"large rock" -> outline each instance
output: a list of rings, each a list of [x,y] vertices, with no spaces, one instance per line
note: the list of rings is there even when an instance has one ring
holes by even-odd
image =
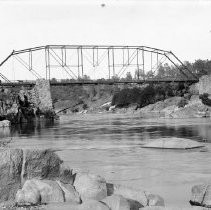
[[[187,139],[181,138],[161,138],[159,139],[153,140],[153,141],[142,146],[144,148],[150,148],[167,149],[191,149],[204,147],[204,145],[195,141]]]
[[[72,203],[77,204],[81,203],[81,201],[80,197],[78,193],[75,189],[71,184],[65,184],[59,181],[57,181],[57,182],[61,188],[63,192],[65,200],[65,202],[69,202]]]
[[[2,120],[4,121],[0,121],[0,128],[1,128],[4,127],[2,128],[6,127],[10,127],[11,124],[9,120]]]
[[[24,153],[24,167],[23,178],[26,179],[38,178],[45,179],[49,179],[53,180],[58,178],[60,175],[60,166],[63,162],[53,151],[49,150],[26,150]]]
[[[65,202],[62,189],[60,187],[56,181],[46,180],[41,180],[33,179],[31,180],[27,180],[24,184],[23,188],[17,192],[16,198],[16,202],[20,205],[24,205],[37,204],[35,205],[41,204],[45,204],[57,202]]]
[[[73,170],[68,167],[70,166],[68,166],[63,162],[60,166],[60,170],[59,179],[62,183],[67,184],[71,184],[72,186],[75,178],[75,174],[72,173]]]
[[[211,185],[207,185],[203,184],[201,185],[197,185],[193,186],[191,192],[192,192],[192,196],[190,202],[191,205],[201,206],[209,208],[211,208]]]
[[[127,187],[120,185],[107,183],[107,190],[108,195],[120,195],[127,199],[129,202],[130,200],[131,205],[135,206],[139,205],[139,207],[142,207],[147,205],[148,203],[147,196],[146,198],[146,193],[143,191]]]
[[[57,203],[49,204],[45,206],[42,208],[40,209],[43,210],[78,210],[79,205],[77,205],[67,202],[63,202],[65,203]],[[38,210],[37,208],[36,210]]]
[[[0,150],[0,170],[1,171],[0,176],[0,202],[1,202],[14,199],[17,191],[21,186],[21,174],[23,159],[23,154],[22,150],[18,149],[8,149],[4,150]]]
[[[146,193],[146,195],[148,202],[148,206],[165,206],[164,200],[161,196],[154,194],[148,193],[150,194]]]
[[[109,207],[101,202],[99,202],[95,200],[88,200],[86,201],[82,204],[79,206],[78,205],[78,210],[112,210],[110,209],[109,208]]]
[[[142,112],[159,112],[166,108],[166,107],[173,106],[178,106],[182,99],[183,101],[183,98],[181,97],[172,97],[167,99],[166,99],[163,101],[159,101],[154,104],[151,104],[144,107],[139,110]]]
[[[98,175],[93,174],[89,173],[80,173],[76,175],[76,177],[74,183],[75,188],[81,197],[82,201],[91,199],[96,200],[100,200],[106,197],[107,195],[106,180]]]
[[[199,207],[200,206],[195,207],[197,206],[193,207],[174,207],[170,206],[166,207],[154,206],[148,206],[146,207],[138,209],[141,210],[208,210],[210,209]]]
[[[197,102],[192,102],[188,104],[184,107],[174,110],[175,111],[171,113],[171,117],[174,118],[199,118],[209,116],[209,110],[207,106],[201,103],[203,102],[199,101]]]
[[[111,195],[113,196],[109,196],[102,200],[102,202],[106,204],[111,210],[135,210],[130,208],[130,204],[123,196],[119,195]],[[136,209],[139,210],[139,208]]]
[[[73,192],[68,185],[73,183],[74,176],[72,176],[72,170],[68,168],[62,164],[62,160],[52,151],[48,150],[31,150],[11,149],[2,149],[0,152],[0,157],[1,161],[0,166],[1,171],[0,176],[0,202],[11,200],[15,200],[15,196],[18,190],[25,181],[25,180],[34,178],[43,179],[59,180],[67,187],[67,191]],[[79,198],[76,196],[74,201],[78,202]],[[19,192],[19,195],[23,197],[23,192]],[[66,200],[70,200],[70,194],[66,194],[69,196]],[[35,201],[29,201],[32,203]]]

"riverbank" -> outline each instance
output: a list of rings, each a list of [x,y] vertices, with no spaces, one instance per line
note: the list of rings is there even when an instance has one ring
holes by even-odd
[[[58,114],[75,114],[98,113],[125,113],[134,114],[144,118],[192,118],[211,117],[211,108],[210,103],[211,89],[210,84],[211,80],[211,76],[204,76],[200,78],[199,83],[188,86],[184,84],[173,84],[168,85],[164,84],[156,85],[143,85],[139,87],[131,87],[113,88],[108,86],[104,87],[98,87],[98,94],[92,94],[95,92],[95,88],[89,89],[84,89],[81,87],[77,98],[75,95],[74,90],[71,90],[71,94],[64,99],[66,100],[61,99],[53,100],[55,108]],[[55,99],[55,89],[52,97]]]

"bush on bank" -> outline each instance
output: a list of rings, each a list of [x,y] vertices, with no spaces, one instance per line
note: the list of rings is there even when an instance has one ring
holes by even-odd
[[[205,93],[199,96],[199,97],[202,101],[203,104],[209,106],[211,106],[211,99],[209,99],[209,97],[208,93]]]
[[[183,83],[169,83],[171,84],[161,83],[163,84],[158,84],[154,85],[154,84],[143,87],[138,88],[136,87],[131,89],[127,88],[128,89],[123,89],[114,95],[112,99],[112,105],[116,105],[118,107],[126,107],[130,105],[131,104],[137,104],[139,109],[147,105],[152,104],[158,101],[167,99],[167,98],[175,96],[184,96],[188,91],[188,85]]]

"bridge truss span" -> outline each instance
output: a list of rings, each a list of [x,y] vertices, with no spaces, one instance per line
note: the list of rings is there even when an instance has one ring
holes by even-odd
[[[13,50],[11,54],[0,63],[0,77],[8,83],[12,80],[17,80],[23,78],[26,80],[32,80],[38,78],[44,78],[50,80],[54,78],[58,80],[67,80],[67,79],[75,81],[82,80],[116,80],[121,81],[129,79],[136,81],[170,80],[175,81],[181,80],[194,81],[198,81],[198,79],[183,63],[173,52],[146,46],[137,46],[91,45],[47,45],[19,50]],[[162,64],[166,64],[169,66],[174,66],[174,72],[170,72],[166,75],[159,78]],[[7,67],[3,69],[7,63],[12,60],[13,62],[13,68]],[[27,77],[23,69],[27,70],[30,76]],[[12,74],[8,73],[12,71]]]

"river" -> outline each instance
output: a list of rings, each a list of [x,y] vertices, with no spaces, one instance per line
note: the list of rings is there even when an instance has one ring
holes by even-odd
[[[89,171],[105,177],[107,181],[149,191],[160,195],[164,198],[166,205],[177,206],[188,206],[191,193],[191,187],[196,184],[211,181],[211,120],[206,118],[196,119],[143,119],[133,115],[103,114],[89,114],[85,115],[79,115],[61,116],[59,121],[53,122],[41,122],[19,125],[9,128],[0,129],[0,138],[7,137],[13,137],[9,146],[13,148],[51,148],[58,149],[58,153],[62,159],[66,161],[69,166],[77,171]],[[145,149],[140,146],[152,140],[161,137],[177,137],[188,138],[197,141],[202,141],[207,147],[208,151],[196,150],[189,150],[185,151],[175,150]]]

